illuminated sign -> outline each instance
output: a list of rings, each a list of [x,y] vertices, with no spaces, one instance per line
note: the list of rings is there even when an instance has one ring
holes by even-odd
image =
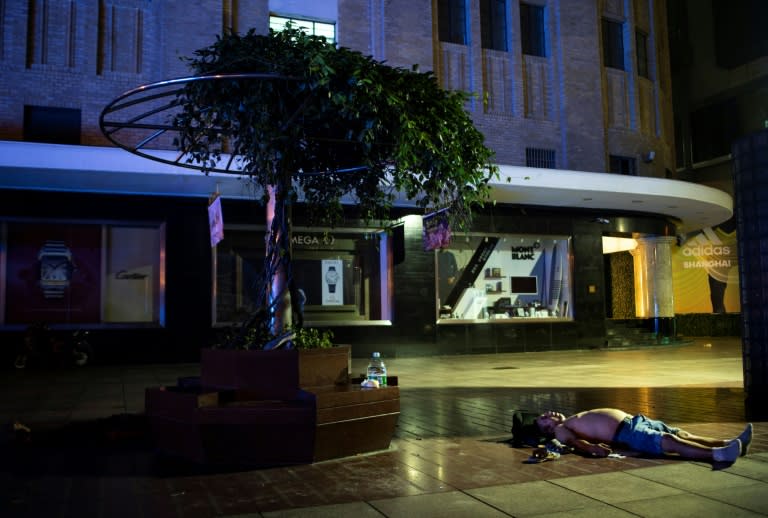
[[[335,242],[334,236],[327,234],[294,234],[291,239],[292,245],[297,246],[311,247],[312,246],[332,246]]]

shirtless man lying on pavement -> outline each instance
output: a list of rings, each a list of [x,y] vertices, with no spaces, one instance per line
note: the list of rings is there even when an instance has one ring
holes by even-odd
[[[549,411],[537,417],[535,423],[543,433],[552,436],[562,443],[582,453],[604,458],[612,452],[612,445],[621,445],[638,452],[652,455],[675,454],[690,459],[720,462],[733,462],[740,456],[746,455],[752,438],[752,423],[748,424],[742,433],[735,439],[718,439],[698,436],[677,428],[671,427],[660,421],[650,419],[641,414],[633,416],[621,410],[610,408],[583,411],[569,417],[557,412]]]

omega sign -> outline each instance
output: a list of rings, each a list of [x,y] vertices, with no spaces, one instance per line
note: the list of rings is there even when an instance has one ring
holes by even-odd
[[[511,255],[512,260],[535,260],[535,252],[540,248],[540,244],[537,240],[533,245],[528,245],[512,246],[511,249],[512,257]]]
[[[302,247],[325,246],[332,246],[336,240],[331,234],[294,234],[291,239],[292,245]]]

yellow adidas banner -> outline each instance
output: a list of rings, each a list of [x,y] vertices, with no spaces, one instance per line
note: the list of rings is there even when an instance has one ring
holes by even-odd
[[[731,221],[720,226],[705,228],[689,238],[680,246],[675,248],[672,259],[675,313],[723,313],[740,312],[738,256],[736,231]]]

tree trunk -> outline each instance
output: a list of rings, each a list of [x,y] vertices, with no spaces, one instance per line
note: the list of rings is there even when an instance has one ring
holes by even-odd
[[[291,325],[289,294],[288,286],[289,280],[290,240],[288,209],[285,202],[285,187],[280,185],[270,185],[268,189],[269,198],[266,209],[267,234],[266,238],[267,242],[264,273],[266,286],[267,306],[269,310],[270,328],[274,336],[280,336],[286,327]]]

